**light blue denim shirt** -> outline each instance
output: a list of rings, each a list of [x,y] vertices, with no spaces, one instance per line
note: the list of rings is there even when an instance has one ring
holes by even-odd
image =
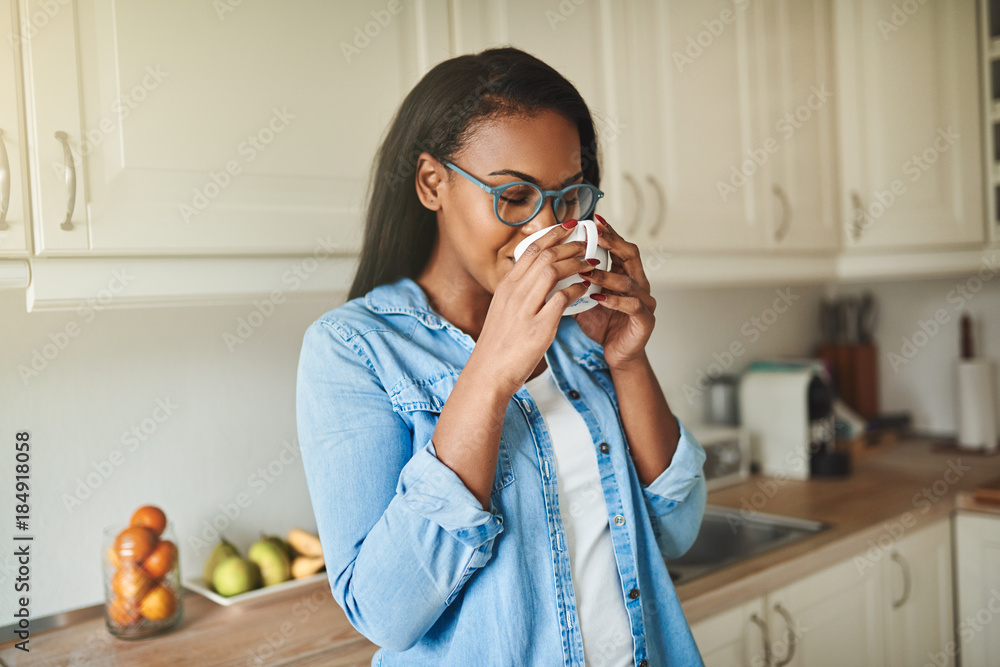
[[[298,367],[297,418],[301,453],[333,596],[352,625],[380,648],[372,665],[585,665],[564,526],[560,517],[554,452],[545,421],[523,386],[507,405],[488,512],[452,470],[438,460],[431,438],[440,413],[473,349],[473,339],[433,311],[420,285],[405,277],[323,314],[305,333]],[[698,534],[706,498],[702,448],[684,427],[670,466],[647,487],[638,481],[620,419],[616,392],[601,346],[588,338],[571,317],[562,317],[555,340],[544,356],[560,389],[580,413],[592,435],[625,604],[631,624],[633,656],[638,667],[702,665],[702,661],[663,560],[684,554]]]

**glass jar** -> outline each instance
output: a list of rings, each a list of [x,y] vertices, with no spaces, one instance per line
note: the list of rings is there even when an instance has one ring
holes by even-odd
[[[104,528],[101,555],[105,597],[105,617],[107,628],[112,635],[126,639],[138,639],[162,634],[176,627],[182,618],[182,591],[178,548],[171,524],[168,522],[159,538],[146,529],[135,530],[125,523]]]

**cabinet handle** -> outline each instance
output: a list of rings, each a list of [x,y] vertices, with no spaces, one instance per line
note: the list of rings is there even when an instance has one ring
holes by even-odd
[[[766,623],[757,613],[753,613],[749,620],[760,628],[763,640],[765,665],[769,667],[772,663],[772,652],[768,627]]]
[[[782,187],[778,184],[774,184],[772,190],[775,195],[778,199],[781,205],[782,213],[778,227],[775,232],[775,242],[781,242],[787,233],[790,226],[792,214],[790,203]]]
[[[854,211],[854,218],[852,228],[852,237],[855,242],[859,241],[863,233],[864,229],[861,223],[863,216],[864,207],[860,196],[856,191],[852,191],[851,198]]]
[[[75,205],[76,191],[76,172],[74,159],[69,145],[67,132],[57,131],[54,136],[62,145],[64,154],[65,168],[65,180],[67,188],[67,212],[65,220],[61,223],[60,228],[67,231],[73,229],[72,217]]]
[[[775,667],[783,667],[791,662],[794,656],[796,645],[796,638],[794,630],[794,622],[789,612],[779,603],[774,605],[774,610],[783,617],[786,625],[787,642],[788,644],[787,653],[784,659],[776,663]]]
[[[10,166],[3,136],[3,129],[0,127],[0,232],[9,229],[6,218],[9,206],[11,177]]]
[[[893,609],[897,609],[902,606],[908,601],[911,591],[911,573],[909,565],[905,558],[895,550],[891,555],[891,559],[895,562],[899,564],[902,570],[904,581],[904,588],[902,596],[899,600],[894,600],[892,604]]]
[[[662,189],[657,179],[652,175],[647,175],[647,180],[650,184],[655,192],[657,201],[657,212],[655,224],[651,231],[651,235],[655,237],[666,217],[666,198]]]
[[[633,223],[627,231],[630,236],[638,229],[644,208],[644,202],[640,188],[633,176],[629,173],[625,172],[622,177],[632,190],[636,203],[635,215]]]

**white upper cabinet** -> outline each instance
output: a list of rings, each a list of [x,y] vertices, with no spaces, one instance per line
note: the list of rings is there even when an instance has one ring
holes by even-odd
[[[757,59],[759,88],[764,94],[764,118],[762,140],[758,142],[767,152],[764,191],[761,195],[761,208],[769,246],[777,249],[831,251],[839,246],[836,193],[835,114],[836,107],[832,65],[833,56],[830,41],[830,9],[828,0],[766,0],[763,4],[763,39],[758,41],[764,54]]]
[[[16,13],[16,4],[11,0],[0,0],[0,34],[3,38],[0,48],[0,149],[0,256],[26,256],[28,247],[27,242],[30,223],[30,205],[28,199],[26,149],[21,121],[22,100],[19,75],[20,35]]]
[[[982,244],[984,237],[982,150],[979,105],[976,9],[976,0],[901,3],[890,0],[834,0],[838,84],[834,87],[839,119],[840,205],[844,240],[847,248],[874,248]]]
[[[757,4],[735,3],[730,0],[664,2],[645,0],[634,14],[640,36],[631,47],[638,50],[632,85],[645,94],[644,106],[655,114],[644,127],[647,171],[661,185],[664,215],[647,234],[672,250],[750,250],[765,247],[759,201],[765,185],[752,155],[762,149],[757,141],[760,135],[759,92],[753,88],[753,75],[757,62],[756,31],[752,28],[760,9]],[[748,160],[749,178],[740,171]]]
[[[44,255],[215,255],[306,254],[319,246],[352,252],[360,247],[365,186],[376,147],[403,97],[429,67],[449,56],[445,0],[415,3],[393,0],[340,3],[306,0],[280,2],[107,0],[58,2],[23,0],[22,21],[36,24],[26,41],[26,90],[37,252]],[[4,95],[0,111],[6,119],[8,96]]]

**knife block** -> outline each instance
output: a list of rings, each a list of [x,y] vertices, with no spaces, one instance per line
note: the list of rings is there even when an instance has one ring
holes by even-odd
[[[862,343],[858,344],[821,344],[816,355],[825,362],[831,371],[838,396],[849,406],[866,419],[873,419],[879,414],[878,379],[878,355],[877,346],[873,343]]]

